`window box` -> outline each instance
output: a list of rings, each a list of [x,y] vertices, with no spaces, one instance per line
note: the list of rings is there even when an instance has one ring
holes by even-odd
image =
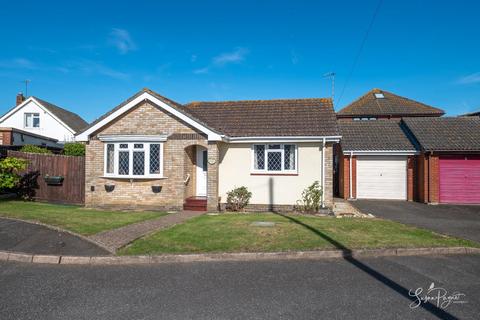
[[[63,185],[64,177],[62,176],[53,176],[45,175],[44,177],[44,181],[45,181],[47,185],[57,185],[55,186]]]

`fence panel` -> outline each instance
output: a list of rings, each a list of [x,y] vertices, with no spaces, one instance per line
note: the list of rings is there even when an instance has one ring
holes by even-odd
[[[85,157],[75,156],[51,155],[27,153],[16,151],[8,150],[8,156],[26,159],[28,162],[28,167],[25,173],[38,172],[39,174],[37,179],[38,187],[35,191],[35,199],[52,202],[72,204],[84,204],[85,186]],[[63,176],[64,178],[62,185],[48,185],[43,178],[47,175],[52,176]]]

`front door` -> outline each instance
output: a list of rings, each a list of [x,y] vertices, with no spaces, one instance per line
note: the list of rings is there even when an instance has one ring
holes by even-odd
[[[197,145],[196,160],[197,165],[196,184],[196,195],[204,197],[207,196],[207,150],[203,147]]]

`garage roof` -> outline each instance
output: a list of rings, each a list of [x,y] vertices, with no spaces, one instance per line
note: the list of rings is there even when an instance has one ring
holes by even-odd
[[[480,118],[474,117],[445,117],[443,118],[404,118],[403,121],[406,127],[413,134],[424,151],[480,151]]]
[[[341,122],[338,124],[342,139],[341,143],[343,151],[410,151],[417,151],[414,144],[401,127],[399,121],[387,120],[378,120],[376,121],[363,121]]]

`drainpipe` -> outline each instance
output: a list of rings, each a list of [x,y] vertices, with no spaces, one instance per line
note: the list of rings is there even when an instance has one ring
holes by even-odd
[[[351,150],[350,154],[349,169],[349,198],[352,199],[353,199],[353,194],[352,177],[352,165],[353,157],[353,153]]]
[[[323,138],[322,147],[322,166],[321,170],[322,176],[322,187],[321,204],[322,208],[325,208],[324,198],[325,188],[324,189],[325,183],[325,154],[326,138]]]

